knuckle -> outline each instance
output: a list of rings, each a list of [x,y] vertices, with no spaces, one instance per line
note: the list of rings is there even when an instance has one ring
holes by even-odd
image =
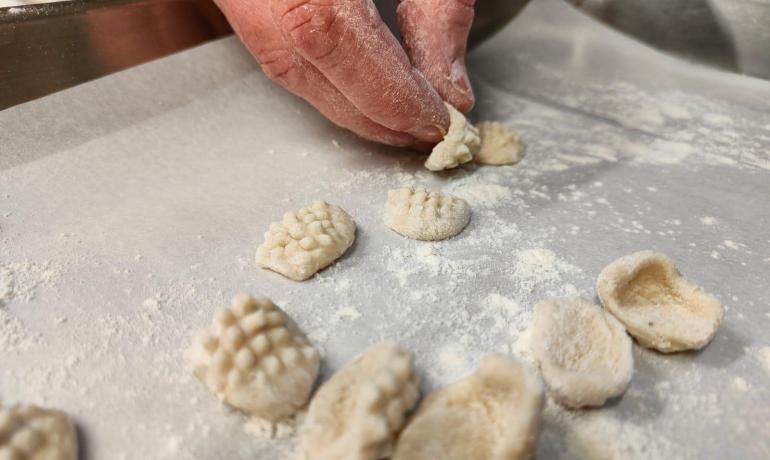
[[[342,28],[342,19],[339,6],[333,1],[327,0],[299,0],[281,16],[280,21],[282,29],[300,53],[312,60],[323,60],[332,57],[340,45],[344,34],[340,32]]]
[[[277,50],[270,50],[261,52],[258,56],[258,60],[265,75],[271,80],[284,84],[288,83],[288,78],[292,72],[296,70],[296,61],[293,55],[288,50],[282,49]]]

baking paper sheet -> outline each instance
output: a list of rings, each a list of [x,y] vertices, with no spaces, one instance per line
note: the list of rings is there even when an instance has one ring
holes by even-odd
[[[226,39],[0,112],[0,386],[1,403],[35,403],[65,409],[77,420],[87,458],[264,459],[291,456],[295,439],[263,440],[240,414],[226,408],[183,368],[182,353],[194,331],[208,323],[214,310],[240,291],[271,297],[289,313],[323,352],[323,379],[375,340],[395,340],[415,351],[424,394],[473,370],[482,355],[495,350],[529,361],[527,328],[534,302],[551,295],[579,295],[595,300],[594,285],[599,270],[617,257],[641,249],[657,249],[674,258],[685,275],[716,295],[726,306],[726,318],[714,341],[703,352],[663,355],[634,347],[635,373],[626,395],[597,411],[569,412],[547,404],[537,458],[767,458],[770,453],[770,310],[767,299],[770,276],[770,83],[693,66],[646,48],[598,24],[556,0],[533,2],[515,22],[468,57],[477,98],[473,120],[501,120],[520,132],[528,147],[522,163],[505,168],[466,166],[442,175],[424,171],[420,155],[366,143],[331,125],[306,104],[269,82],[236,39]],[[358,224],[357,242],[342,260],[310,281],[298,283],[255,267],[252,256],[270,222],[319,198],[346,208]],[[410,242],[387,229],[380,220],[387,190],[407,183],[453,192],[472,203],[472,224],[457,238],[441,243]]]

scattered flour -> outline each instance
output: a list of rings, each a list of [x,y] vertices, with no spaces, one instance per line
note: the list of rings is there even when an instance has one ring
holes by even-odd
[[[711,226],[716,225],[720,222],[719,221],[716,217],[710,216],[705,216],[700,218],[700,222],[705,225]]]
[[[667,442],[654,435],[654,431],[648,426],[636,425],[628,421],[617,420],[612,414],[606,411],[572,411],[562,408],[549,397],[543,414],[544,424],[554,424],[565,434],[567,451],[581,459],[594,460],[622,460],[631,459],[638,460],[667,458],[670,451],[667,447]]]
[[[7,353],[13,353],[24,352],[41,341],[39,336],[28,332],[20,320],[3,309],[0,309],[0,352]]]
[[[493,183],[474,183],[447,188],[451,190],[451,193],[467,201],[472,206],[493,207],[511,199],[512,195],[511,189],[505,186]]]
[[[457,343],[448,343],[440,348],[438,352],[438,374],[437,378],[444,382],[451,382],[463,376],[471,369],[473,364],[464,347]]]
[[[0,263],[0,307],[14,300],[22,302],[30,302],[35,296],[38,287],[46,286],[48,287],[56,285],[61,275],[60,270],[53,265],[51,261],[40,263],[26,262]]]
[[[635,160],[641,163],[645,163],[657,165],[661,165],[676,164],[680,163],[694,152],[693,146],[689,143],[660,140],[656,140],[649,144],[630,143],[625,147]]]
[[[559,258],[556,253],[548,249],[541,248],[518,251],[514,253],[514,271],[512,277],[523,289],[530,291],[540,284],[552,284],[561,280],[561,275],[567,273],[576,273],[580,271],[577,267]]]
[[[306,416],[307,410],[303,409],[288,419],[280,422],[273,422],[256,417],[249,417],[243,425],[243,430],[247,433],[259,439],[283,439],[290,438],[296,435]]]

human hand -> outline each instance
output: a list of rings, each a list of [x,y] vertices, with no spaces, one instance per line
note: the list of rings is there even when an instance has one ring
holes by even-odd
[[[424,148],[441,140],[449,125],[449,117],[442,98],[462,111],[469,111],[474,101],[464,63],[465,46],[473,15],[473,0],[403,0],[398,7],[399,21],[406,46],[406,52],[385,25],[370,0],[217,0],[218,4],[240,38],[258,61],[268,78],[305,99],[335,123],[371,140],[391,145]]]

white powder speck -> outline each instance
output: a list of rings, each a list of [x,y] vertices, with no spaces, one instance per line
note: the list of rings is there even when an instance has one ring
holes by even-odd
[[[542,416],[544,425],[552,428],[542,433],[539,445],[559,449],[569,454],[566,458],[579,458],[595,460],[610,460],[631,459],[640,460],[670,458],[670,441],[655,434],[654,425],[646,424],[636,424],[631,420],[619,420],[612,412],[599,410],[593,411],[574,411],[563,408],[548,397]]]
[[[50,287],[56,285],[60,277],[60,269],[54,266],[50,260],[42,263],[26,262],[17,262],[0,264],[0,307],[8,303],[12,300],[24,302],[30,302],[35,296],[38,287],[45,286]]]
[[[606,146],[593,144],[586,145],[585,154],[601,159],[605,161],[613,162],[617,161],[617,154],[613,149]]]
[[[143,307],[151,311],[155,312],[160,311],[161,307],[161,305],[160,301],[156,298],[147,298],[142,303]]]
[[[676,164],[681,162],[694,153],[694,149],[692,145],[687,143],[669,141],[658,139],[648,145],[636,143],[628,143],[625,147],[626,152],[632,156],[638,162],[658,165],[667,164]]]
[[[757,358],[763,366],[770,377],[770,347],[763,347],[758,350],[757,354]]]
[[[731,240],[725,240],[722,244],[728,248],[735,250],[739,250],[741,245]]]
[[[508,187],[491,182],[486,182],[480,181],[476,178],[467,178],[452,183],[444,189],[446,192],[464,199],[472,206],[493,207],[512,198],[512,191]]]
[[[746,380],[741,377],[737,376],[733,379],[733,387],[737,390],[742,392],[746,392],[750,390],[750,387]]]
[[[714,226],[712,225],[717,225],[719,222],[718,218],[711,216],[705,216],[700,218],[700,222],[705,225]]]
[[[733,124],[733,119],[727,116],[719,114],[709,113],[702,117],[705,122],[710,125],[715,126],[727,126]]]
[[[449,343],[440,348],[438,355],[438,378],[443,381],[453,381],[465,374],[470,370],[472,364],[468,355],[464,348],[460,345],[456,343]]]
[[[256,417],[251,417],[243,424],[243,431],[259,439],[283,439],[293,437],[297,432],[306,416],[306,410],[302,410],[288,419],[280,422],[273,422]]]
[[[541,248],[518,251],[514,253],[514,269],[512,277],[518,282],[523,289],[527,290],[531,290],[536,286],[543,283],[552,283],[560,280],[562,274],[579,272],[578,268],[559,258],[556,253],[550,250]]]
[[[346,306],[348,307],[343,307],[336,310],[334,314],[338,320],[353,320],[357,319],[361,317],[361,314],[357,308],[350,306]]]
[[[27,350],[39,342],[39,336],[29,333],[22,322],[17,318],[4,310],[0,308],[0,349],[4,352],[21,352]]]

